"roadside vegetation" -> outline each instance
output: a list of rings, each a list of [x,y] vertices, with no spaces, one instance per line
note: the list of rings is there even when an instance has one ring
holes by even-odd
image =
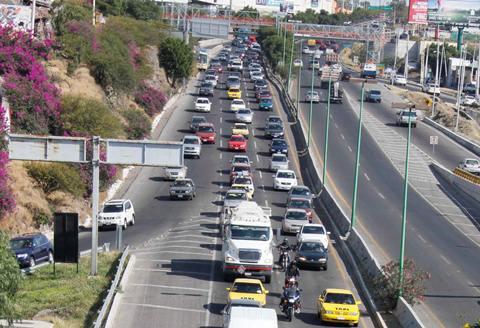
[[[287,31],[285,40],[285,34],[278,35],[276,29],[273,27],[261,27],[258,31],[257,39],[260,44],[261,45],[269,65],[273,69],[275,73],[279,74],[282,78],[286,79],[288,75],[288,70],[291,56],[291,49],[293,34]],[[284,58],[284,52],[285,54],[285,61]]]

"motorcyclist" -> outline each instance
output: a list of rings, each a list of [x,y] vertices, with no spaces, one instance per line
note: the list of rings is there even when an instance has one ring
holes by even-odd
[[[282,310],[282,312],[286,312],[285,308],[288,302],[288,298],[290,293],[294,292],[297,297],[300,297],[300,291],[298,287],[298,283],[293,277],[289,279],[288,279],[285,287],[283,287],[283,292],[281,297],[280,304],[279,304]],[[300,301],[298,298],[298,302],[297,306],[300,307]]]
[[[280,264],[283,263],[283,254],[286,250],[287,252],[291,250],[291,246],[289,245],[287,237],[286,239],[285,237],[281,244],[280,243],[277,247],[279,250],[280,254],[279,258],[279,262]]]
[[[297,264],[295,260],[291,261],[287,268],[285,272],[285,285],[287,286],[289,282],[291,279],[292,277],[295,283],[296,287],[298,287],[298,278],[300,274],[300,270],[298,268]]]

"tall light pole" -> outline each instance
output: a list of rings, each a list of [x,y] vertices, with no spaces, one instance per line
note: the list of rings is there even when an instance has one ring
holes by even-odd
[[[437,41],[437,45],[436,64],[435,83],[435,87],[440,85],[439,80],[439,55],[440,43],[441,42]],[[435,108],[436,94],[434,91],[432,103],[431,117],[433,118],[435,114]]]
[[[31,18],[31,35],[34,36],[35,30],[35,26],[36,8],[36,0],[34,0],[32,1]]]
[[[350,230],[354,228],[356,220],[357,191],[358,189],[358,177],[360,162],[359,164],[360,158],[361,143],[362,131],[362,117],[364,105],[364,93],[366,80],[362,81],[361,94],[361,99],[359,117],[358,123],[357,140],[356,158],[355,162],[354,173],[354,181],[352,199],[351,221]]]
[[[282,65],[285,67],[286,48],[287,29],[285,24],[284,31],[283,50]]]
[[[325,120],[325,132],[324,143],[325,141],[324,148],[324,153],[323,155],[324,161],[322,178],[322,182],[324,186],[326,185],[326,181],[327,163],[328,156],[329,134],[329,128],[330,114],[331,92],[332,72],[332,68],[330,65],[330,70],[327,95],[328,93],[327,100],[327,116]],[[339,89],[338,92],[340,92]]]
[[[96,0],[92,0],[92,25],[95,26],[96,24],[96,17],[95,13],[96,9]]]
[[[294,24],[292,31],[292,38],[291,55],[289,68],[289,72],[287,82],[287,92],[291,91],[290,90],[290,85],[292,69],[293,57],[295,38],[295,26]]]
[[[409,161],[410,152],[411,132],[411,121],[412,111],[415,107],[415,105],[407,105],[409,109],[408,122],[407,142],[406,149],[405,172],[404,178],[403,193],[402,219],[401,230],[400,250],[399,267],[399,297],[403,296],[404,267],[405,244],[406,236],[407,207],[408,203],[408,183]],[[396,104],[392,104],[393,107]]]
[[[301,89],[301,72],[303,64],[303,62],[301,54],[303,43],[303,39],[301,39],[300,42],[300,59],[302,60],[302,64],[298,66],[298,71],[297,86],[297,90],[296,109],[297,107],[296,115],[297,115],[296,119],[298,119],[298,114],[300,109],[300,105]]]
[[[309,117],[308,128],[307,147],[307,149],[309,149],[311,136],[312,118],[313,112],[313,97],[315,74],[314,76],[315,69],[315,66],[316,65],[312,64],[312,75],[311,88],[310,107]]]
[[[467,51],[466,46],[465,49],[464,49],[463,45],[460,50],[461,50],[461,58],[462,62],[461,64],[460,73],[457,90],[456,106],[457,112],[455,126],[455,131],[459,130],[458,129],[460,112],[460,96],[463,91],[463,87],[465,72],[465,63]]]

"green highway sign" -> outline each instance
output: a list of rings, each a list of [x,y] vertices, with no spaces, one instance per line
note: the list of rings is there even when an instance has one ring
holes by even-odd
[[[368,10],[380,10],[389,11],[393,10],[393,7],[391,6],[370,6],[369,5]]]

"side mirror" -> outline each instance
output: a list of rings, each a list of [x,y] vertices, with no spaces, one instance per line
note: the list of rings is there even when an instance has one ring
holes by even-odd
[[[230,291],[231,289],[232,288],[228,287],[227,286],[226,291]]]
[[[269,294],[269,291],[267,290],[265,290],[265,294]]]
[[[275,175],[272,175],[273,178],[275,178]]]
[[[223,310],[221,310],[221,314],[224,315],[226,314],[226,312],[223,308]]]

